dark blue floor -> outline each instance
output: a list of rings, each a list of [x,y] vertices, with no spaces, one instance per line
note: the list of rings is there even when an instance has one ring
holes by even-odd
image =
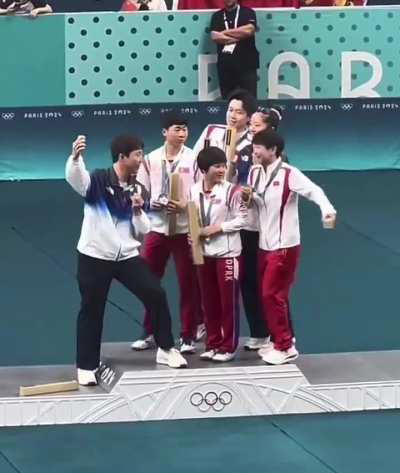
[[[398,440],[400,436],[400,411],[382,411],[361,413],[258,417],[129,423],[12,428],[0,428],[0,473],[107,473],[112,472],[125,473],[140,472],[163,473],[202,473],[206,472],[241,473],[248,471],[283,473],[392,473],[398,472]]]

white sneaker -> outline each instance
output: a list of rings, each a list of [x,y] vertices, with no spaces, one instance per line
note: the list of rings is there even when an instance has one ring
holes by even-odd
[[[179,349],[180,353],[183,353],[192,354],[196,352],[196,347],[193,341],[185,341],[182,339],[180,339],[179,344]]]
[[[77,368],[77,373],[78,383],[83,386],[94,386],[98,384],[97,381],[95,374],[97,370],[86,370]]]
[[[187,367],[187,362],[185,359],[176,348],[172,348],[168,350],[164,350],[159,347],[157,351],[156,361],[158,364],[162,364],[167,365],[172,368],[182,368]]]
[[[206,351],[201,354],[200,357],[201,360],[208,361],[212,360],[213,358],[216,354],[217,353],[216,350],[212,349],[207,351]]]
[[[262,347],[258,350],[258,354],[261,358],[268,352],[273,349],[274,349],[274,345],[270,338],[271,337],[268,337]]]
[[[268,364],[275,365],[279,365],[293,361],[299,356],[298,352],[294,345],[286,351],[281,351],[274,348],[270,350],[262,356],[262,360]]]
[[[269,337],[266,339],[266,343],[258,350],[258,354],[261,358],[269,351],[274,348],[274,345],[271,339],[271,337]],[[292,349],[295,345],[295,342],[296,340],[293,336],[292,340],[292,344],[293,342]]]
[[[134,341],[131,345],[131,349],[139,351],[146,350],[152,348],[156,347],[155,346],[154,336],[153,335],[149,335],[148,337]]]
[[[246,341],[244,345],[244,349],[250,351],[257,350],[261,348],[266,344],[270,337],[266,338],[255,338],[251,337],[246,340]]]
[[[228,352],[224,353],[217,353],[213,356],[212,360],[218,362],[227,362],[233,360],[235,357],[236,353],[231,353]]]
[[[206,330],[205,325],[204,323],[197,325],[196,338],[195,336],[195,341],[200,341],[204,338],[206,334]]]

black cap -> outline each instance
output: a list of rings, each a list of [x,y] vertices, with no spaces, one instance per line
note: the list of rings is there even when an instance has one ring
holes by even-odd
[[[226,164],[227,160],[225,153],[221,149],[217,147],[207,147],[200,151],[197,158],[197,161],[199,169],[204,172],[207,172],[210,166],[223,163]]]

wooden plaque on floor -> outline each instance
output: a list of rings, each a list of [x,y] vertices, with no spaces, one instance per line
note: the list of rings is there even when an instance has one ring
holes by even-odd
[[[31,386],[21,386],[19,392],[19,396],[26,396],[41,395],[71,391],[78,390],[79,388],[77,381],[73,380],[75,381],[62,382]]]
[[[170,190],[169,199],[175,201],[180,201],[180,177],[178,173],[172,173],[170,181]],[[172,236],[176,234],[177,226],[177,213],[170,213],[168,219],[168,236]]]
[[[200,239],[200,231],[201,227],[200,224],[199,213],[195,202],[191,201],[188,204],[189,230],[190,235],[192,243],[191,246],[193,261],[194,265],[200,265],[204,264],[204,259],[202,247]]]

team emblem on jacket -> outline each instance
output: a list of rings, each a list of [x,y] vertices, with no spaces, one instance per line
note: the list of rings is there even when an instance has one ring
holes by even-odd
[[[274,181],[273,184],[275,186],[279,186],[280,182],[278,181]]]

